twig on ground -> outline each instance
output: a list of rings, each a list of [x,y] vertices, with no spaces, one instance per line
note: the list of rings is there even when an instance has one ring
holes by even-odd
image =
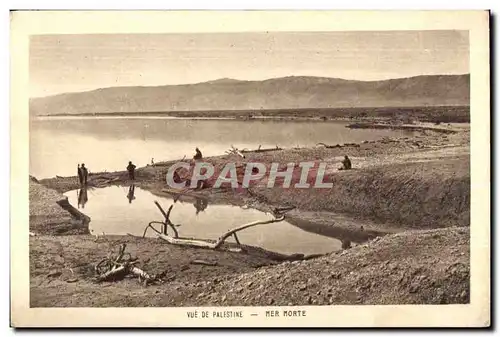
[[[94,280],[98,283],[108,281],[114,281],[122,279],[129,274],[137,275],[140,281],[145,285],[160,282],[162,282],[161,278],[164,275],[151,275],[135,266],[138,262],[137,258],[132,258],[129,252],[125,252],[126,244],[122,243],[119,248],[118,253],[115,258],[111,252],[107,258],[102,259],[95,267],[96,279]]]
[[[201,265],[212,266],[217,266],[217,262],[213,262],[202,260],[194,260],[189,263],[194,264]]]

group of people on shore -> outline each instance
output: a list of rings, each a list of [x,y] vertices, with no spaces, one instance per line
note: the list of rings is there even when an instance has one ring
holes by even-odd
[[[78,169],[77,169],[80,186],[87,186],[88,178],[89,173],[87,168],[86,168],[84,163],[78,165]],[[128,173],[129,180],[135,181],[135,174],[136,166],[130,160],[126,169]],[[350,158],[345,154],[344,159],[341,163],[342,163],[342,167],[338,168],[338,170],[348,170],[352,169],[352,164]],[[197,148],[195,148],[196,153],[192,159],[199,160],[203,158],[201,151]],[[153,158],[152,161],[153,164]]]
[[[77,171],[78,178],[79,180],[80,186],[87,186],[89,173],[87,168],[83,162],[82,164],[78,164]],[[128,172],[129,179],[131,180],[135,180],[135,173],[136,165],[134,165],[130,160],[129,163],[127,167],[126,168]]]
[[[87,168],[83,162],[82,164],[78,164],[77,171],[79,182],[81,187],[79,191],[77,191],[78,202],[78,206],[84,208],[85,203],[88,201],[87,192],[87,188],[88,182],[89,172]],[[135,181],[135,174],[136,166],[130,160],[126,168],[128,175],[129,180]],[[129,189],[127,196],[130,204],[135,198],[135,186],[136,185],[132,184]],[[195,150],[196,153],[193,159],[197,160],[202,159],[202,153],[197,147]],[[152,157],[151,161],[151,165],[155,166],[154,160]],[[198,208],[202,209],[206,208],[206,205],[202,205]]]
[[[82,164],[78,164],[77,173],[80,185],[80,189],[77,191],[78,207],[84,208],[88,200],[87,189],[89,172],[87,168],[83,162]],[[130,180],[135,180],[135,172],[136,166],[130,160],[129,163],[126,169],[127,169]],[[129,189],[127,197],[130,204],[135,198],[135,186],[133,183]]]

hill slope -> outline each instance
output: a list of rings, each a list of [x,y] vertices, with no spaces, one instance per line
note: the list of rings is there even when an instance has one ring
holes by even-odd
[[[379,81],[358,81],[317,77],[288,77],[259,81],[243,81],[224,79],[195,84],[148,87],[113,87],[78,93],[69,93],[40,98],[30,99],[30,113],[36,115],[93,113],[171,111],[283,109],[316,108],[425,106],[450,105],[469,105],[469,75],[434,75]]]

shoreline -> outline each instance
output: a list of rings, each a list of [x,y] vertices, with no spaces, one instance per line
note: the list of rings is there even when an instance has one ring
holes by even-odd
[[[395,112],[408,116],[420,121],[426,121],[432,118],[432,121],[441,120],[441,122],[459,121],[464,122],[469,122],[469,115],[470,105],[465,105],[450,104],[446,105],[405,105],[383,106],[361,106],[315,107],[261,108],[254,109],[250,108],[233,110],[229,109],[205,110],[176,110],[124,111],[88,112],[46,114],[32,115],[35,116],[89,116],[93,117],[106,116],[164,116],[198,118],[201,117],[227,117],[249,119],[263,117],[299,117],[304,116],[308,118],[358,118],[370,120],[382,118],[389,119],[395,118]]]
[[[428,223],[421,228],[412,226],[413,218],[401,211],[392,211],[401,215],[393,218],[383,209],[384,205],[369,204],[366,210],[357,205],[358,214],[349,214],[348,210],[353,208],[351,204],[342,205],[346,202],[356,203],[363,199],[332,200],[329,206],[325,208],[322,204],[326,199],[321,196],[307,195],[299,196],[281,191],[271,193],[264,189],[256,188],[237,195],[227,188],[221,192],[209,188],[201,191],[190,191],[189,195],[182,195],[186,200],[192,198],[206,198],[212,203],[245,205],[259,210],[267,210],[294,202],[299,204],[297,209],[291,212],[287,221],[304,230],[338,237],[358,244],[352,248],[320,256],[311,257],[296,255],[290,259],[306,266],[310,263],[323,265],[332,259],[343,260],[345,255],[360,254],[359,247],[370,247],[374,245],[382,249],[380,245],[384,243],[391,245],[395,238],[401,235],[411,240],[425,236],[428,231],[433,231],[446,238],[450,235],[457,235],[461,237],[467,234],[457,234],[455,227],[467,228],[466,216],[459,218],[450,218],[448,211],[431,218],[421,217]],[[336,146],[320,146],[313,148],[293,149],[265,152],[247,152],[245,161],[264,161],[325,160],[333,163],[345,154],[350,156],[356,169],[346,173],[330,172],[330,176],[337,181],[336,188],[342,188],[344,182],[356,184],[360,177],[384,177],[379,172],[387,172],[385,181],[390,182],[395,172],[403,172],[402,180],[412,177],[422,184],[421,179],[429,179],[430,186],[435,186],[434,179],[448,180],[446,171],[435,179],[433,175],[425,178],[412,167],[439,172],[441,163],[447,164],[454,173],[457,168],[464,169],[457,165],[468,158],[459,151],[468,149],[469,130],[454,129],[454,132],[444,135],[434,130],[423,130],[413,138],[389,139]],[[256,263],[261,266],[254,270],[265,269],[272,276],[276,263],[283,264],[283,259],[279,263],[266,255],[265,251],[257,247],[247,248],[256,250],[245,254],[194,248],[177,247],[155,239],[110,236],[96,237],[95,243],[91,235],[71,235],[57,234],[52,238],[37,234],[30,238],[30,250],[46,245],[56,245],[56,242],[66,242],[63,246],[80,245],[80,252],[105,242],[129,242],[136,247],[140,259],[153,246],[168,250],[182,262],[175,262],[176,268],[184,268],[188,262],[180,257],[186,250],[205,257],[215,255],[219,260],[232,257],[246,260],[232,267],[230,277],[220,282],[233,282],[235,277],[244,273],[249,264]],[[177,161],[170,161],[136,169],[136,185],[156,195],[171,195],[172,191],[166,191],[162,178],[169,166]],[[125,171],[105,173],[94,173],[89,178],[89,184],[96,188],[114,185],[130,185]],[[77,177],[40,179],[39,183],[48,189],[62,193],[79,188]],[[42,306],[50,299],[59,303],[66,303],[64,298],[56,300],[52,294],[42,295],[43,289],[32,286],[31,292],[35,299],[31,302],[36,306]],[[187,300],[168,302],[177,305],[203,303],[209,296],[195,295],[196,291]],[[355,225],[343,225],[331,221],[334,213],[347,215],[353,219]],[[443,190],[443,198],[448,193],[466,193],[454,185],[460,183],[462,178],[458,180],[449,180],[450,190]],[[234,156],[224,155],[205,159],[217,164],[230,160],[241,160]],[[88,283],[88,274],[82,273],[79,277],[84,284],[83,289],[97,289],[101,286]],[[463,297],[463,288],[457,299],[445,299],[445,303],[461,303],[468,298],[468,289]],[[131,285],[130,281],[118,281],[109,285],[117,295],[125,283]],[[215,267],[200,268],[200,273],[214,272],[219,273]],[[191,294],[192,280],[180,287]],[[370,258],[370,249],[363,253],[364,258]],[[356,221],[365,224],[365,228],[357,228]],[[78,288],[73,287],[68,291],[79,293]],[[345,303],[340,298],[332,303]],[[35,259],[51,258],[36,255]],[[41,287],[50,292],[51,286]],[[390,260],[397,261],[397,256],[392,256]],[[165,263],[158,260],[156,267]],[[181,270],[175,273],[187,274]],[[34,270],[31,275],[41,272]],[[460,203],[457,207],[467,207]],[[410,210],[418,215],[418,210]],[[70,254],[79,254],[77,250]],[[421,247],[414,247],[419,252]],[[358,303],[348,300],[347,303]],[[220,305],[227,302],[221,300]],[[211,286],[217,287],[217,283]]]
[[[320,147],[344,149],[348,152],[353,148],[358,148],[366,144],[383,146],[392,143],[404,142],[411,146],[424,149],[422,144],[429,136],[428,132],[432,133],[435,132],[437,137],[442,132],[451,134],[455,134],[460,132],[464,132],[464,127],[468,128],[469,124],[465,123],[459,123],[463,127],[442,128],[429,127],[429,123],[421,123],[417,125],[410,125],[404,124],[398,125],[384,124],[372,120],[370,122],[347,124],[346,128],[358,128],[371,129],[386,128],[396,130],[407,130],[412,127],[412,131],[421,133],[415,137],[384,137],[383,139],[370,141],[364,141],[356,143],[344,143],[330,144],[318,143],[315,148]],[[301,148],[275,148],[261,150],[257,149],[240,151],[245,154],[265,152],[286,151],[309,150],[312,147],[303,147]],[[104,176],[113,177],[120,176],[120,180],[126,180],[126,171],[113,171],[109,172],[100,172],[90,173],[90,176]],[[50,184],[51,180],[58,179],[75,179],[74,189],[78,188],[77,176],[59,176],[40,178],[33,176],[36,179]],[[183,159],[175,159],[177,160],[159,161],[153,166],[148,164],[144,167],[139,167],[138,170],[154,167],[167,166]],[[221,158],[228,157],[227,153],[215,156],[207,157],[209,158]],[[384,151],[377,151],[371,155],[376,155]],[[391,153],[394,149],[388,149]],[[54,189],[59,190],[57,186]]]
[[[394,130],[417,131],[429,131],[447,134],[452,134],[457,132],[456,130],[452,129],[450,124],[448,124],[448,128],[446,127],[438,127],[438,125],[435,126],[423,125],[402,124],[402,125],[387,124],[368,122],[359,122],[357,123],[352,123],[347,125],[346,127],[352,129],[389,129]]]

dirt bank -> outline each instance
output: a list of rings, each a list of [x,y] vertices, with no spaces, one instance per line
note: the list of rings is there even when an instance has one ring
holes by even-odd
[[[29,206],[30,218],[29,227],[31,232],[40,235],[79,234],[88,234],[88,223],[91,219],[81,213],[69,204],[67,197],[50,188],[45,187],[34,180],[30,178],[29,187]]]
[[[426,162],[388,165],[360,170],[345,171],[329,174],[325,180],[333,182],[333,188],[326,190],[302,189],[278,189],[258,188],[253,191],[264,197],[271,203],[287,203],[305,211],[326,211],[347,214],[352,217],[369,219],[382,224],[388,223],[397,224],[401,227],[410,228],[431,228],[444,227],[452,225],[468,226],[470,222],[470,165],[468,155],[455,159],[439,160]]]
[[[470,233],[468,227],[399,233],[383,237],[340,253],[336,253],[313,260],[292,262],[270,267],[264,267],[217,284],[214,290],[198,299],[197,303],[209,305],[222,302],[228,305],[271,305],[386,304],[429,304],[468,303],[470,268],[469,255]]]
[[[428,304],[469,303],[469,229],[465,227],[409,232],[386,236],[348,250],[311,260],[281,263],[257,256],[171,246],[157,240],[127,237],[111,237],[101,238],[96,242],[90,236],[30,237],[31,306],[88,307],[149,306],[302,305],[354,304]],[[150,273],[166,272],[165,284],[143,287],[134,277],[111,283],[93,284],[93,265],[124,241],[132,255],[140,258],[140,267]],[[193,265],[192,261],[202,259],[217,263],[215,266]]]

